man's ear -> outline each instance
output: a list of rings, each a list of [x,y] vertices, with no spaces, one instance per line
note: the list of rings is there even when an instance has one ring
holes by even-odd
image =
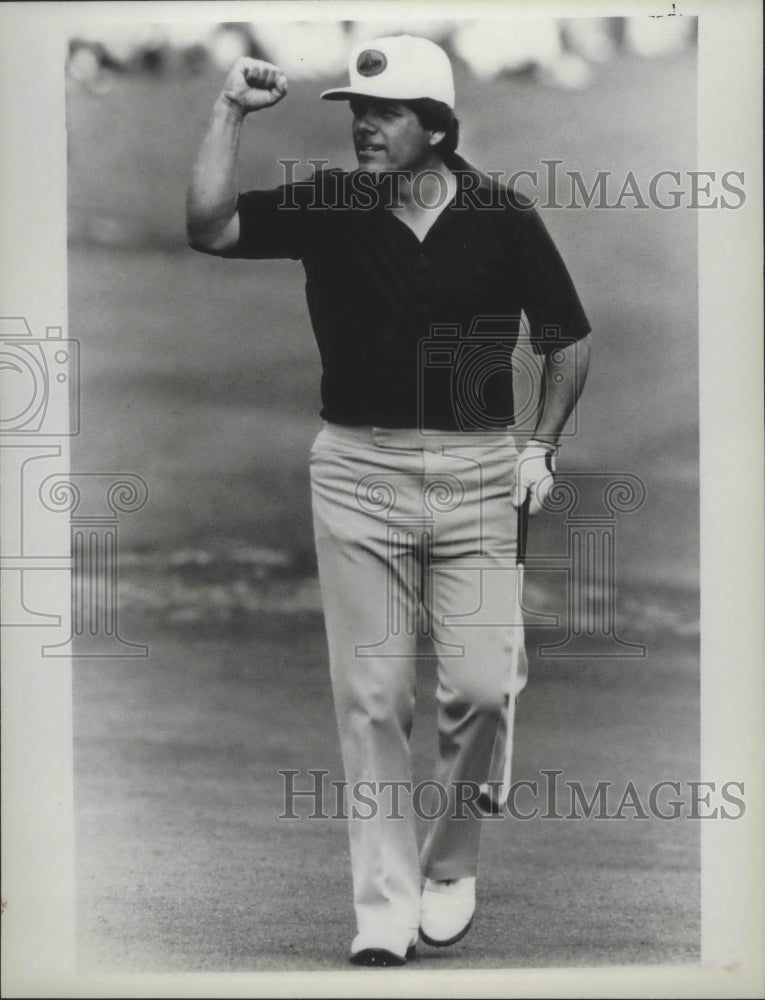
[[[447,132],[440,130],[431,132],[429,138],[429,145],[433,147],[438,145],[445,137]]]

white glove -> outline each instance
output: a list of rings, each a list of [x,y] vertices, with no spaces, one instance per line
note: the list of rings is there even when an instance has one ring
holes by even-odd
[[[515,507],[521,507],[530,493],[529,515],[532,516],[540,512],[547,497],[554,484],[555,462],[555,448],[531,441],[524,448],[519,456],[516,473],[516,482],[511,501]]]

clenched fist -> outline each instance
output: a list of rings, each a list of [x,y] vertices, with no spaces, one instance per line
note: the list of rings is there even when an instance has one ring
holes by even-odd
[[[287,77],[277,66],[267,62],[247,57],[240,57],[234,64],[226,79],[221,96],[231,105],[236,106],[244,114],[270,107],[279,102],[287,94]]]

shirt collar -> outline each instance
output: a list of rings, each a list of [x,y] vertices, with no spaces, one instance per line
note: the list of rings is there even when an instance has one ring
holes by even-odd
[[[475,179],[469,188],[474,191],[476,185],[475,180],[479,188],[489,189],[496,186],[497,182],[464,159],[458,153],[453,153],[444,158],[444,165],[456,175],[458,183],[462,188],[467,184],[466,178],[470,176]],[[385,183],[382,179],[377,182],[371,180],[364,186],[374,189],[381,186]],[[359,168],[349,172],[348,176],[356,175],[365,171]]]
[[[457,153],[452,153],[444,161],[446,166],[457,176],[458,182],[464,187],[468,176],[478,180],[477,187],[489,189],[496,186],[497,182],[474,166],[467,161]],[[475,188],[477,184],[473,183],[471,189]]]

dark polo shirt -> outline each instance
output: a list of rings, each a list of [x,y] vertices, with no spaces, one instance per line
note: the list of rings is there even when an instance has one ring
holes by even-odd
[[[232,256],[260,259],[285,258],[301,259],[305,268],[307,302],[322,361],[322,418],[338,424],[463,430],[492,429],[513,425],[512,352],[517,340],[521,311],[527,318],[535,350],[549,351],[584,337],[591,329],[565,266],[538,214],[517,194],[456,158],[450,165],[459,181],[455,198],[444,208],[422,242],[387,206],[396,198],[395,179],[363,172],[319,171],[312,179],[271,190],[247,192],[239,196],[240,241]]]

